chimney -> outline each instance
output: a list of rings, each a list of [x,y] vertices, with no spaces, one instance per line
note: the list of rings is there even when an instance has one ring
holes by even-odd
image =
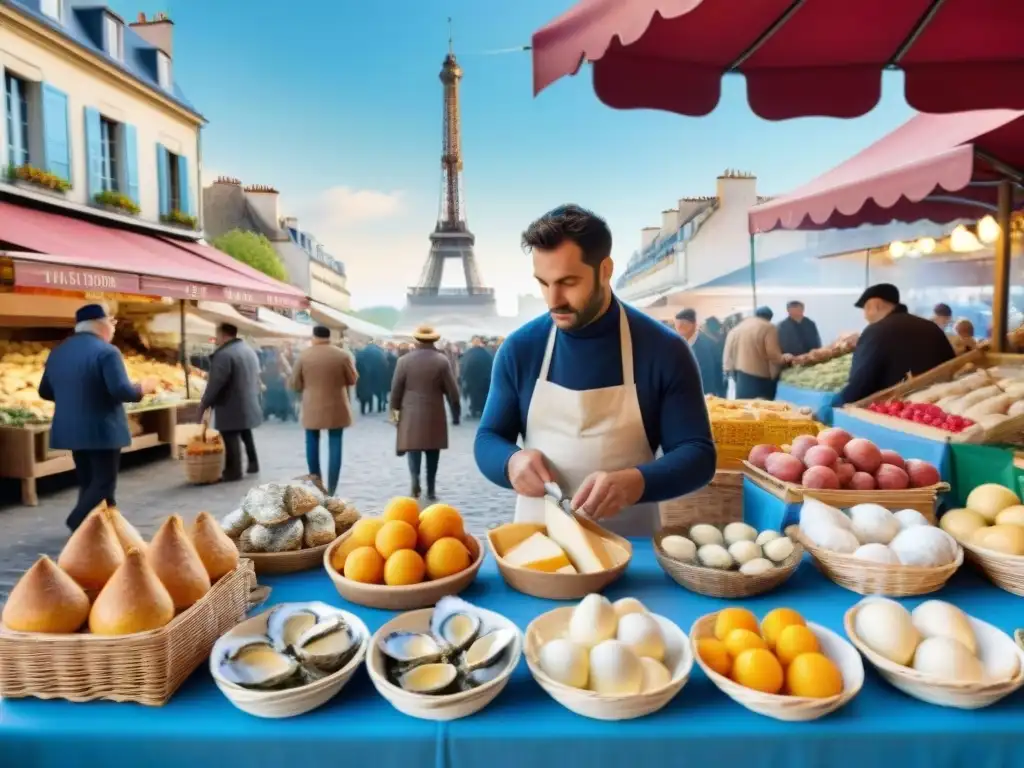
[[[275,188],[264,185],[251,185],[243,188],[246,200],[251,209],[268,229],[275,230],[280,228],[279,192]]]
[[[213,183],[219,185],[242,186],[240,180],[230,177],[223,176],[219,176]]]
[[[641,250],[648,248],[654,241],[660,232],[660,227],[646,227],[641,230]]]
[[[663,210],[661,216],[661,235],[664,237],[670,236],[678,227],[678,217],[679,211],[675,209]]]
[[[756,185],[756,177],[751,173],[732,169],[728,169],[717,178],[717,197],[722,208],[737,206],[745,210],[757,204]]]
[[[281,224],[282,228],[291,229],[297,229],[298,225],[297,217],[291,216],[286,216],[281,219]]]
[[[165,13],[156,13],[152,19],[147,19],[145,13],[140,12],[136,21],[128,24],[136,33],[148,43],[165,54],[173,60],[173,23]]]

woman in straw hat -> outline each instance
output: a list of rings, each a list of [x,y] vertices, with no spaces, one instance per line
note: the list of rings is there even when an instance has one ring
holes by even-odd
[[[422,459],[426,456],[427,499],[432,501],[436,499],[436,480],[440,451],[448,448],[446,398],[452,414],[452,425],[458,425],[460,416],[460,397],[457,383],[448,358],[435,347],[440,335],[430,326],[420,326],[413,334],[416,344],[414,348],[398,360],[392,385],[390,402],[397,419],[397,434],[396,451],[399,456],[407,453],[411,479],[411,495],[418,498],[422,492],[420,480]]]

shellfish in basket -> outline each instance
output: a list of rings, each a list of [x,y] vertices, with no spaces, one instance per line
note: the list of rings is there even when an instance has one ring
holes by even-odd
[[[447,596],[437,603],[432,614],[429,633],[395,632],[384,637],[379,642],[380,650],[387,660],[386,673],[392,683],[408,692],[429,695],[449,694],[469,690],[493,680],[505,669],[516,635],[515,631],[506,627],[488,628],[471,605],[458,597]]]
[[[341,669],[358,650],[362,639],[358,630],[347,623],[340,612],[322,602],[282,604],[273,609],[268,619],[266,635],[226,636],[219,641],[214,650],[220,676],[229,682],[242,687],[266,690],[294,688],[320,679]]]

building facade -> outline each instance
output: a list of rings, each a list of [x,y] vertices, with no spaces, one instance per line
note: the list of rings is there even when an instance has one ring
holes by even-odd
[[[106,7],[91,0],[0,0],[0,70],[4,85],[4,120],[0,121],[1,166],[0,191],[10,199],[62,208],[102,219],[180,234],[191,231],[197,239],[201,234],[200,131],[205,122],[175,82],[172,21],[162,14],[128,23]]]

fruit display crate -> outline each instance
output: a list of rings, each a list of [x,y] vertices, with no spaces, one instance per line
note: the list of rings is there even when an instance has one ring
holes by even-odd
[[[718,470],[742,470],[744,462],[754,446],[761,444],[785,445],[801,435],[817,435],[825,426],[812,419],[791,419],[775,418],[759,420],[749,419],[734,419],[712,418],[711,423],[713,438],[716,445]]]

